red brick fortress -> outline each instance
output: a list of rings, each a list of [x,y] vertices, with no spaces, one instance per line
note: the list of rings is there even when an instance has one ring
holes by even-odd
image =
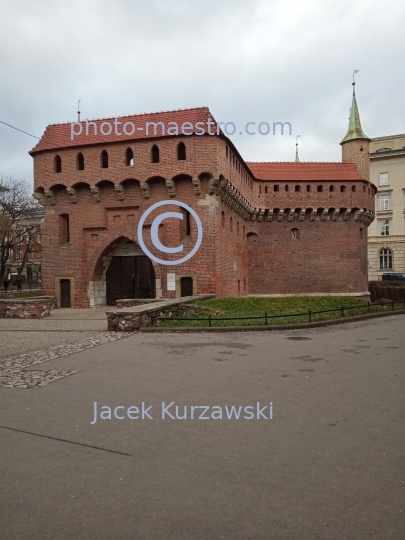
[[[82,134],[71,138],[71,124],[49,125],[37,146],[33,147],[35,196],[47,209],[42,233],[43,259],[42,267],[43,295],[56,295],[59,305],[83,307],[114,303],[121,298],[174,297],[212,293],[219,297],[256,294],[337,293],[367,293],[367,227],[374,218],[374,198],[376,189],[368,180],[368,138],[364,135],[342,141],[344,163],[246,163],[231,141],[221,132],[217,135],[163,135],[159,125],[156,133],[137,131],[132,135],[100,135],[100,124],[114,119],[94,120],[98,132],[90,125],[86,136],[83,122]],[[167,266],[152,262],[140,249],[137,234],[137,225],[142,214],[153,204],[164,199],[185,202],[198,214],[203,226],[203,241],[196,255],[183,265]],[[159,229],[159,238],[165,246],[184,245],[186,250],[194,246],[197,234],[196,224],[184,209],[171,206],[164,211],[183,211],[184,219],[165,219]],[[208,120],[215,122],[207,108],[192,109],[119,118],[121,123],[130,122],[138,126],[147,122],[206,124]],[[146,220],[145,244],[152,253],[162,257],[150,241],[148,229],[159,212],[154,210]],[[173,274],[175,291],[168,283],[168,274]]]

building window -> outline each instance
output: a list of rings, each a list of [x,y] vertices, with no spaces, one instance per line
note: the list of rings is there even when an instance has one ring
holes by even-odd
[[[389,235],[389,220],[385,219],[384,220],[380,220],[380,231],[381,235]]]
[[[380,198],[380,210],[389,210],[389,195],[381,195]]]
[[[360,239],[363,239],[363,228],[360,228],[359,233],[360,231]]]
[[[298,228],[295,228],[291,229],[291,238],[294,239],[298,239],[299,237],[299,230]]]
[[[301,189],[299,185],[295,185],[295,192],[300,192],[300,188]]]
[[[259,187],[259,192],[260,196],[262,192],[262,189],[260,185]]]
[[[388,173],[380,173],[379,176],[380,185],[387,185],[389,184]]]
[[[237,236],[239,236],[240,230],[240,226],[238,221],[237,223]]]
[[[268,192],[268,188],[269,187],[265,186],[265,194],[269,193]]]
[[[151,154],[152,156],[152,163],[157,163],[160,161],[159,156],[159,149],[155,144],[152,148]]]
[[[329,189],[330,192],[333,192],[334,191],[334,187],[332,184]]]
[[[225,226],[225,214],[222,210],[221,219],[221,223],[223,230]]]
[[[287,192],[289,189],[289,187],[287,183],[285,186],[285,191]]]
[[[226,145],[226,157],[228,157],[228,148]]]
[[[278,192],[279,190],[279,185],[274,185],[274,192]]]
[[[363,184],[363,191],[365,194],[366,188]]]
[[[61,173],[62,169],[62,163],[61,159],[59,155],[56,155],[55,158],[54,165],[56,174],[57,173]]]
[[[104,168],[108,168],[108,155],[107,151],[103,150],[103,152],[101,154],[101,167]]]
[[[340,186],[340,190],[341,192],[345,192],[346,190],[346,186]]]
[[[312,186],[308,185],[306,187],[307,192],[310,192],[311,191],[311,187]]]
[[[356,192],[356,186],[354,185],[352,185],[352,192]]]
[[[230,217],[230,231],[233,232],[233,219],[234,218]]]
[[[380,269],[391,269],[393,268],[392,261],[392,252],[389,248],[385,248],[381,250],[379,256],[380,260]]]
[[[77,157],[77,166],[78,170],[84,170],[84,157],[82,153],[79,153]]]
[[[61,214],[59,217],[59,227],[60,245],[64,245],[70,242],[69,218],[69,214]]]
[[[318,185],[317,187],[317,191],[320,192],[324,191],[323,190],[323,186],[322,185]]]
[[[190,212],[186,210],[185,213],[185,232],[186,236],[190,236],[191,234],[191,225],[190,216]]]
[[[186,160],[186,148],[184,143],[182,142],[180,142],[177,148],[177,159],[180,160]]]
[[[134,158],[133,151],[131,148],[127,148],[125,155],[125,160],[126,166],[133,166],[134,164]]]

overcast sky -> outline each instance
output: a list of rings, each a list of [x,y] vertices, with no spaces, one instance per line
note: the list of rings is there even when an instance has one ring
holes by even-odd
[[[248,122],[291,122],[293,136],[233,135],[232,140],[246,161],[290,161],[294,159],[296,134],[300,134],[300,157],[302,161],[339,161],[341,157],[340,141],[346,133],[351,96],[352,70],[358,69],[356,90],[363,130],[370,137],[405,133],[405,68],[405,0],[35,0],[0,0],[0,119],[34,135],[41,136],[47,124],[76,121],[77,100],[81,99],[82,118],[99,118],[208,105],[216,121],[231,121],[241,128]],[[32,159],[27,153],[35,144],[35,139],[0,124],[0,172],[32,181]]]

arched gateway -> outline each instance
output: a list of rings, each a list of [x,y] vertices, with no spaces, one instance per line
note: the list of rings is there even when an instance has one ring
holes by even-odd
[[[110,245],[101,256],[96,266],[93,284],[93,305],[99,305],[104,304],[115,306],[118,299],[144,298],[154,298],[156,291],[156,278],[153,263],[144,253],[140,247],[133,241],[125,238],[121,238]]]

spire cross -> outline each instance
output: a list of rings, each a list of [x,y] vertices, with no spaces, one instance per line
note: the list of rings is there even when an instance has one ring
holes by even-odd
[[[355,94],[355,74],[359,72],[359,70],[353,70],[353,79],[352,83],[353,87],[353,94]]]

